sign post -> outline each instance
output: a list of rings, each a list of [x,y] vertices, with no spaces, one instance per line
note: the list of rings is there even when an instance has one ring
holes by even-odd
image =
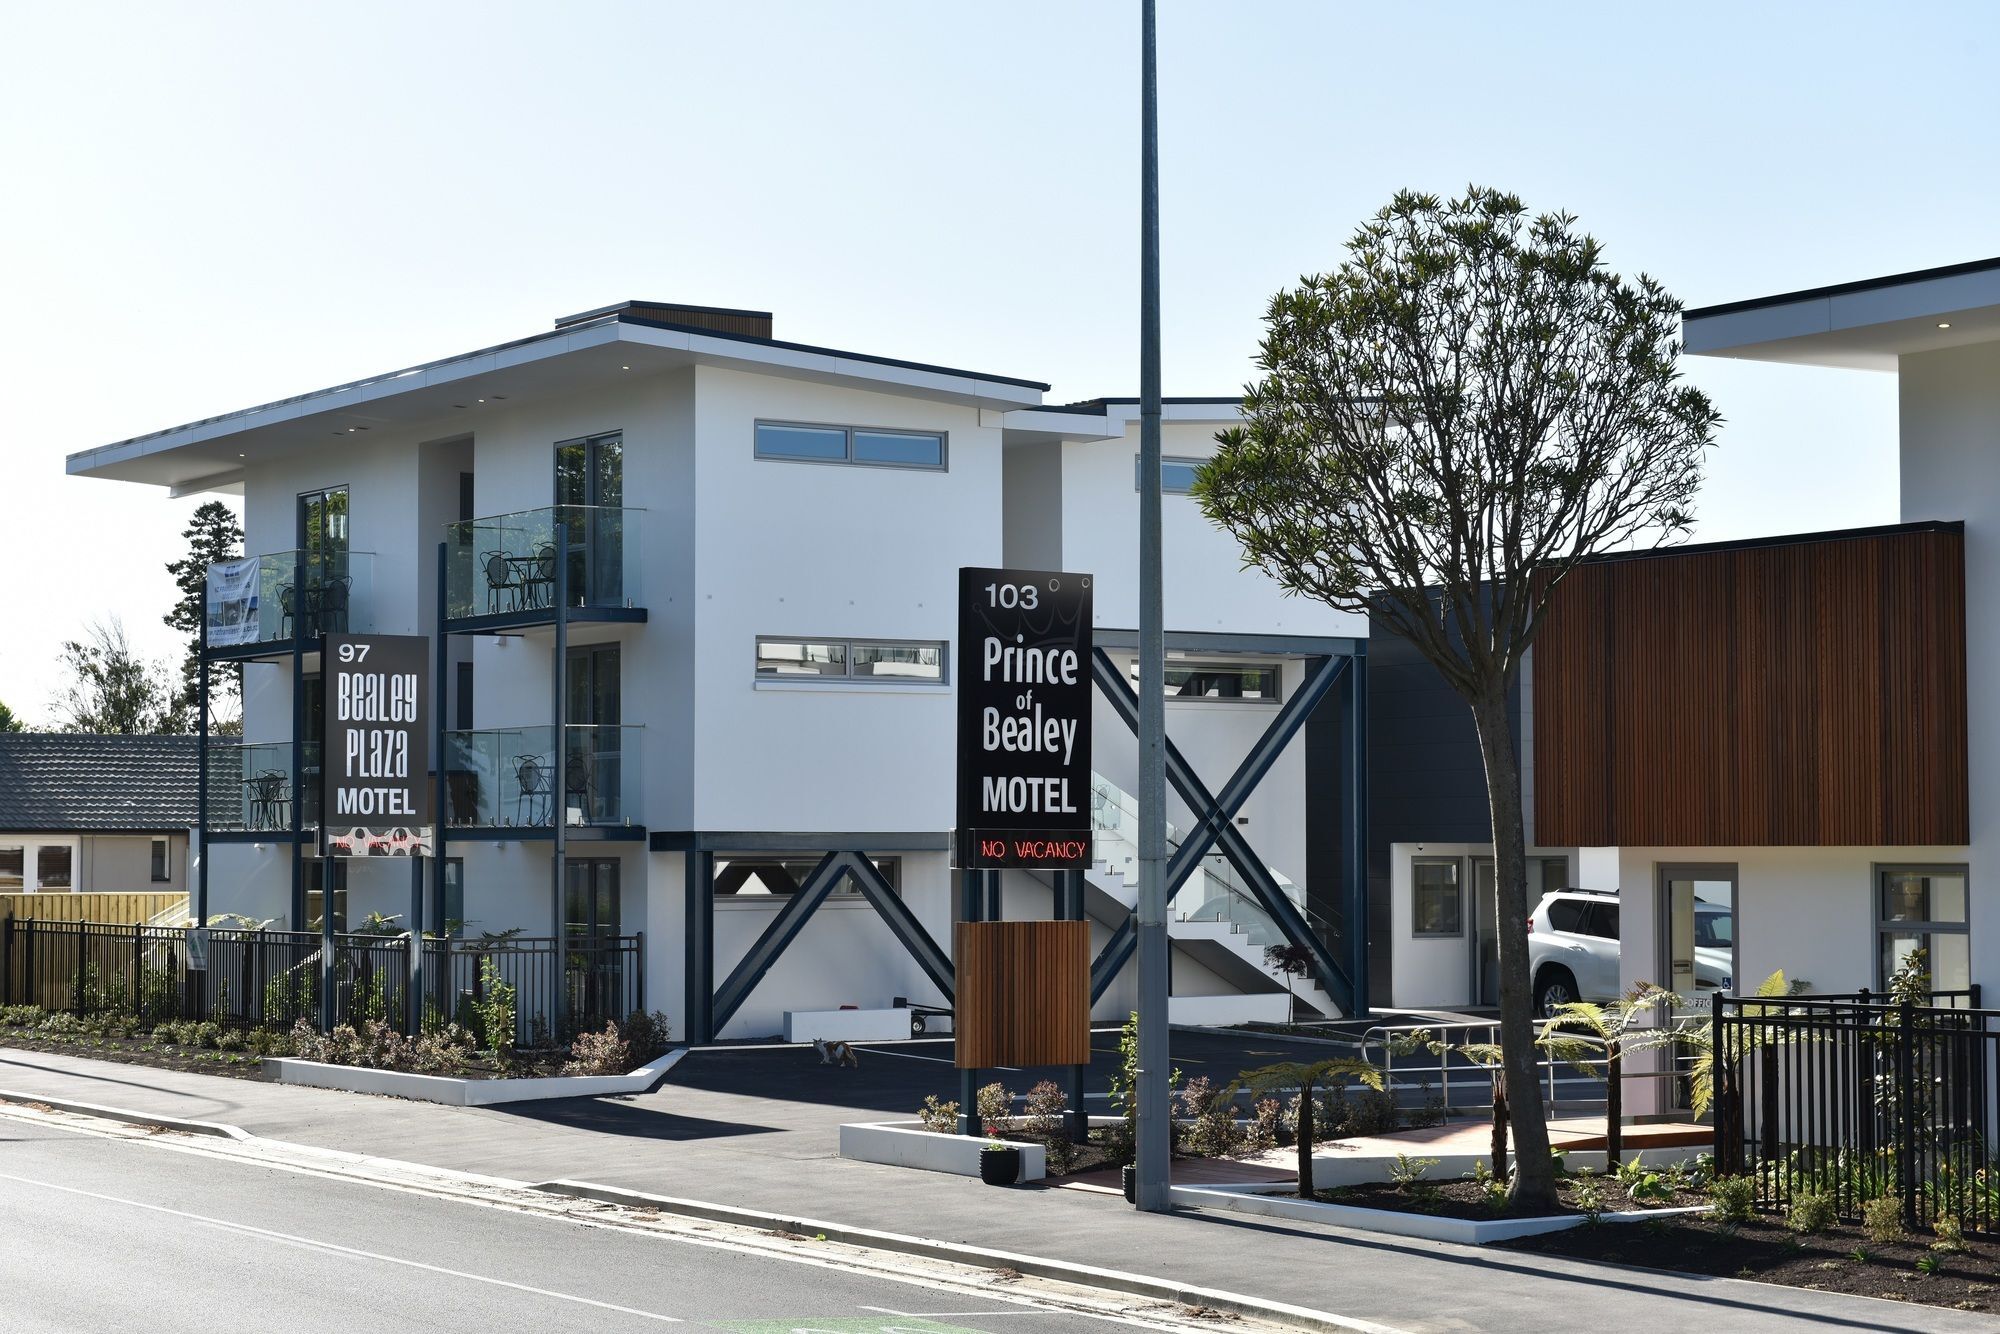
[[[323,663],[325,733],[321,759],[322,781],[321,1021],[330,1031],[335,1015],[334,977],[335,891],[333,858],[411,857],[413,877],[423,874],[419,859],[429,851],[434,833],[429,774],[429,640],[424,636],[327,635]],[[421,947],[420,922],[410,922],[413,984]]]
[[[1089,1061],[1089,928],[1082,922],[999,922],[999,877],[1004,869],[1049,869],[1063,885],[1089,867],[1091,851],[1092,579],[1088,574],[968,567],[960,569],[957,689],[957,823],[953,858],[963,880],[964,911],[955,933],[954,1051],[960,1074],[961,1127],[971,1133],[980,1060],[1010,1065],[1072,1064]]]

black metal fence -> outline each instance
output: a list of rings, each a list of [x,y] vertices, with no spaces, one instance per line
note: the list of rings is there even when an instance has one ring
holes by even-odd
[[[79,1013],[128,1011],[146,1023],[204,1018],[228,1025],[288,1029],[300,1019],[319,1024],[323,940],[317,932],[210,928],[206,933],[206,969],[188,967],[188,928],[9,918],[0,922],[0,1003]],[[517,1046],[540,1048],[644,1009],[643,936],[572,938],[509,938],[491,941],[423,940],[422,1011],[412,1016],[409,1006],[409,936],[337,934],[331,958],[335,1024],[378,1020],[402,1028],[415,1019],[466,1020],[468,1007],[489,999],[496,981],[514,989]]]
[[[1714,997],[1711,1034],[1718,1169],[1754,1177],[1760,1207],[1782,1209],[1808,1193],[1826,1196],[1844,1218],[1857,1218],[1868,1201],[1887,1196],[1899,1201],[1904,1227],[1929,1230],[1941,1217],[1955,1218],[1967,1232],[2000,1233],[2000,1086],[2000,1011],[1978,1009],[1976,992],[1933,994],[1927,1006],[1861,993],[1838,997]]]

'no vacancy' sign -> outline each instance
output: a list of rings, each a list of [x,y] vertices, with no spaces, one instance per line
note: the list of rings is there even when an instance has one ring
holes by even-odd
[[[1090,864],[1091,577],[1083,574],[966,567],[960,570],[957,760],[958,864],[964,870],[1021,867],[1082,870]]]

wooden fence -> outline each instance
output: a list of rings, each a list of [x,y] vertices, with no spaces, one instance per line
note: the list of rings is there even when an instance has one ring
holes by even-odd
[[[44,892],[40,893],[0,893],[0,919],[8,918],[71,922],[80,921],[128,925],[146,923],[158,914],[178,907],[185,913],[188,895],[184,892]]]

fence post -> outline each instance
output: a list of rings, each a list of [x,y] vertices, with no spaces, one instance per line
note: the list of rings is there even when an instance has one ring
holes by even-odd
[[[1905,1229],[1914,1232],[1917,1226],[1916,1181],[1917,1118],[1914,1113],[1915,1102],[1913,1005],[1907,998],[1898,1004],[1897,1017],[1896,1079],[1897,1083],[1896,1114],[1898,1123],[1896,1127],[1898,1180]]]
[[[80,1014],[84,1013],[84,985],[86,949],[85,923],[79,920],[76,924],[76,967],[74,989],[74,1012]]]
[[[12,963],[14,936],[14,920],[11,914],[0,919],[0,1003],[14,1004]]]
[[[35,919],[31,917],[26,920],[23,948],[24,962],[23,970],[26,976],[26,993],[23,999],[27,1004],[40,1005],[40,992],[35,960],[37,935]]]
[[[131,999],[134,1017],[142,1017],[141,995],[143,972],[143,957],[142,924],[135,922],[133,926],[133,961]]]
[[[635,986],[635,1010],[642,1014],[646,1012],[645,999],[645,969],[644,932],[640,931],[634,934],[634,951],[632,957],[636,973]]]

